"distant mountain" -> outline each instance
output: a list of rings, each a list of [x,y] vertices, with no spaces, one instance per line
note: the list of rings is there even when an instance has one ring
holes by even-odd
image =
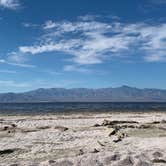
[[[32,91],[21,93],[1,93],[0,96],[0,103],[12,102],[116,102],[166,102],[166,90],[154,89],[140,89],[132,87],[124,86],[121,87],[113,88],[88,89],[84,88],[75,88],[71,89],[57,88],[43,89],[43,88]]]

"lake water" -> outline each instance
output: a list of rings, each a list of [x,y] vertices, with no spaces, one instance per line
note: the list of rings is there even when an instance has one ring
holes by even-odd
[[[166,111],[166,103],[156,103],[132,102],[116,102],[96,103],[82,103],[76,102],[78,103],[72,102],[65,102],[63,103],[6,103],[0,104],[0,114],[11,115],[15,115],[42,114],[46,114],[65,113],[70,113],[72,112],[77,113],[84,112],[82,113],[91,112],[102,112],[100,113],[107,112],[117,112],[119,111],[124,112],[131,111],[136,112],[140,112],[145,111],[143,112],[150,111]]]

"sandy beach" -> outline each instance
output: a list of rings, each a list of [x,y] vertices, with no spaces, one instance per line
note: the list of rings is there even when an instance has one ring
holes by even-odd
[[[103,166],[107,165],[114,166],[162,166],[166,165],[166,113],[155,113],[151,112],[152,113],[106,113],[98,114],[100,113],[86,114],[55,115],[17,116],[0,116],[0,166],[40,166],[87,166]]]

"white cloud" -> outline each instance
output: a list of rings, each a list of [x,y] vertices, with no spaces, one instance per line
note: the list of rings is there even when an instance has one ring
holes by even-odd
[[[151,55],[150,53],[150,55],[145,57],[145,60],[149,62],[166,62],[166,56],[165,52],[155,52],[155,50],[153,54],[153,50]]]
[[[37,66],[29,64],[18,63],[8,62],[5,64],[7,64],[20,67],[27,68],[35,68]]]
[[[25,54],[22,54],[22,53],[18,51],[19,52],[14,52],[8,53],[6,59],[0,59],[0,63],[9,65],[21,67],[26,68],[33,68],[37,67],[35,65],[27,64],[26,61],[27,63],[27,58]]]
[[[24,55],[19,52],[12,52],[8,54],[8,58],[7,58],[9,62],[20,63],[25,63],[26,62],[26,58],[25,55]]]
[[[22,27],[23,26],[27,28],[31,27],[29,28],[35,28],[40,26],[37,24],[29,23],[25,22],[27,23],[22,23]]]
[[[21,67],[26,68],[34,68],[37,66],[28,64],[23,63],[11,62],[4,59],[0,59],[0,63],[9,65]]]
[[[5,63],[7,62],[3,59],[0,59],[0,63]]]
[[[20,4],[18,0],[0,0],[0,6],[6,8],[14,10],[19,8],[20,6]]]
[[[56,23],[51,20],[50,20],[46,21],[46,22],[43,28],[46,29],[50,29],[56,27]]]
[[[79,16],[78,18],[84,21],[92,21],[96,19],[96,18],[100,16],[96,15],[85,15],[83,16]]]
[[[91,73],[91,69],[90,71],[89,69],[78,66],[74,65],[68,65],[64,66],[64,71],[69,72],[74,72],[87,73]]]
[[[68,21],[58,22],[54,22],[50,20],[45,23],[43,27],[44,33],[41,37],[41,41],[37,44],[30,46],[20,46],[18,50],[22,53],[38,54],[45,52],[62,52],[71,56],[72,56],[71,60],[78,64],[94,64],[101,63],[110,57],[114,57],[125,54],[125,55],[129,53],[133,50],[136,52],[142,52],[143,59],[147,61],[160,61],[166,57],[166,23],[155,25],[151,25],[144,23],[137,23],[133,24],[117,22],[108,22],[96,21],[95,18],[86,18],[72,22]]]

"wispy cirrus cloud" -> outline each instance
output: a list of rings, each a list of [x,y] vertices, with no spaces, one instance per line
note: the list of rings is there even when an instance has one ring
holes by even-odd
[[[19,0],[0,0],[0,7],[7,8],[13,10],[15,10],[19,8],[20,6]]]
[[[35,28],[40,27],[40,25],[28,22],[24,22],[23,24],[22,22],[22,26],[28,28]]]
[[[28,68],[33,68],[37,67],[35,65],[27,64],[28,59],[26,55],[27,54],[23,54],[18,51],[19,52],[11,52],[7,54],[5,59],[0,59],[0,63],[3,64],[5,64],[19,67]]]
[[[160,10],[162,9],[160,8],[164,9],[166,5],[166,1],[164,0],[146,0],[146,2],[144,3],[140,3],[139,7],[138,5],[138,9],[140,12],[147,13],[148,13],[156,11],[156,12]],[[158,18],[158,21],[164,19],[165,17],[163,12],[163,19],[162,17]]]
[[[73,72],[86,73],[92,73],[92,71],[90,69],[83,67],[75,65],[67,65],[65,66],[64,67],[64,71],[69,72]]]
[[[74,22],[68,21],[57,22],[49,20],[42,26],[43,30],[43,34],[41,37],[41,41],[36,44],[29,46],[20,46],[18,50],[22,53],[39,54],[45,52],[62,52],[71,56],[70,60],[77,64],[94,64],[101,63],[108,59],[112,57],[122,56],[128,54],[133,50],[136,52],[141,52],[144,60],[150,62],[163,61],[166,57],[166,23],[159,24],[155,25],[151,25],[146,23],[125,23],[114,21],[106,22],[98,20],[94,18],[86,19],[81,19]],[[36,43],[36,41],[33,42]]]
[[[161,5],[166,4],[166,1],[164,0],[150,0],[148,1],[154,4]]]
[[[0,59],[0,63],[3,64],[5,64],[19,67],[28,68],[34,68],[37,66],[34,65],[22,63],[12,62],[14,61],[9,61],[5,59]]]
[[[25,63],[27,61],[27,57],[24,55],[18,52],[10,52],[9,54],[8,52],[7,59],[9,62],[20,63]]]

